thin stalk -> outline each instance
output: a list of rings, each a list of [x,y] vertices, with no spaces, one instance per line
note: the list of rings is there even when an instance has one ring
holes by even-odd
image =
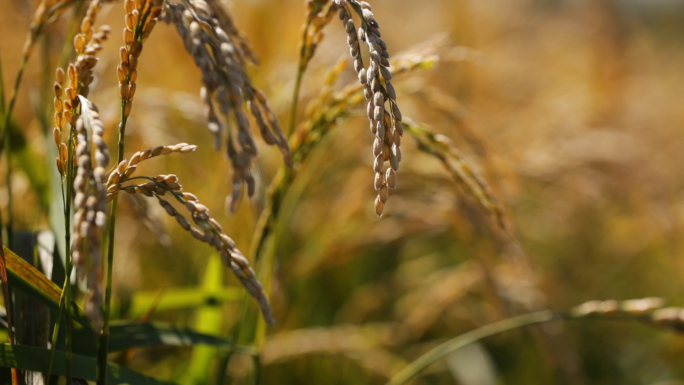
[[[66,273],[60,300],[57,319],[53,330],[52,345],[46,378],[49,380],[52,372],[55,353],[62,317],[62,313],[67,306],[71,307],[71,288],[70,279],[73,269],[73,263],[70,250],[71,242],[71,203],[73,199],[74,159],[74,132],[72,127],[69,138],[67,169],[66,178],[66,199],[64,199],[65,192],[62,186],[62,191],[64,206],[65,232],[65,249]],[[66,346],[67,366],[66,371],[67,383],[71,383],[71,348],[72,344],[71,335],[71,312],[70,309],[66,312]]]
[[[109,327],[111,311],[112,281],[114,246],[115,229],[116,225],[116,213],[119,195],[117,193],[113,200],[110,215],[109,232],[108,239],[107,272],[104,307],[103,329],[98,339],[98,356],[97,379],[97,385],[106,385],[107,371],[107,360],[109,336]],[[118,159],[117,164],[123,161],[124,153],[124,140],[127,117],[123,114],[127,103],[126,99],[122,99],[121,104],[121,123],[119,128],[118,149]]]
[[[4,121],[5,111],[5,85],[2,68],[2,60],[0,60],[0,116]],[[0,225],[2,222],[2,217],[0,214]],[[4,130],[3,133],[4,135]]]
[[[259,355],[255,355],[251,358],[253,358],[254,372],[254,383],[255,385],[259,385],[261,381],[261,371],[262,367],[260,357]]]
[[[28,49],[23,55],[19,70],[16,77],[14,86],[7,109],[5,110],[4,119],[3,130],[0,134],[0,155],[4,148],[4,143],[9,133],[7,129],[13,110],[18,95],[18,91],[29,59],[32,51],[32,49]],[[44,28],[49,24],[53,16],[64,7],[71,4],[68,1],[66,2],[59,3],[50,10],[50,12],[43,22],[39,23],[29,38],[30,44],[34,45],[42,33]],[[4,107],[4,89],[3,91],[3,109]]]
[[[445,356],[467,345],[475,342],[487,337],[526,326],[543,323],[568,317],[566,315],[549,310],[544,310],[510,318],[484,326],[461,335],[450,340],[430,350],[408,365],[388,381],[385,385],[399,385],[405,383],[433,363]]]
[[[4,115],[5,107],[5,91],[4,82],[2,81],[3,75],[2,77],[3,72],[2,67],[2,61],[0,57],[0,109],[1,115]]]
[[[408,365],[388,381],[385,385],[403,385],[433,363],[467,345],[494,335],[528,326],[559,320],[564,321],[602,320],[621,321],[644,321],[651,324],[647,316],[643,314],[620,313],[588,316],[584,314],[575,314],[571,312],[559,312],[551,310],[542,310],[502,320],[476,329],[456,337],[430,350]]]
[[[301,62],[302,58],[300,56],[300,63],[297,74],[294,89],[292,98],[292,102],[290,112],[290,117],[287,134],[290,138],[294,131],[296,119],[296,115],[299,97],[301,87],[301,83],[303,78],[304,70]]]
[[[7,165],[6,182],[8,197],[8,207],[6,231],[7,235],[7,246],[11,251],[13,248],[13,213],[12,209],[13,205],[12,182],[12,173],[11,140],[7,138],[4,141],[4,148],[6,155]],[[7,133],[9,129],[6,118],[5,124],[5,132]],[[9,110],[5,115],[9,117]]]

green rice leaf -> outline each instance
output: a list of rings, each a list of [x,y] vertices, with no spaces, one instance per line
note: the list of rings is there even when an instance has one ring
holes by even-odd
[[[48,349],[17,345],[0,344],[0,366],[2,366],[30,371],[44,371],[47,369],[50,351]],[[161,381],[134,371],[110,364],[108,367],[108,374],[107,383],[111,385],[120,384],[128,384],[132,385],[145,384],[153,385],[174,384],[173,382]],[[88,381],[95,381],[97,363],[95,359],[75,354],[72,357],[72,372],[74,377],[84,379]],[[66,356],[64,351],[55,351],[55,360],[53,369],[53,373],[59,375],[65,375],[66,371]]]
[[[185,328],[181,328],[155,323],[143,323],[135,322],[114,324],[110,325],[110,335],[109,352],[115,352],[133,348],[168,346],[182,347],[200,345],[210,346],[223,351],[238,351],[245,354],[255,354],[255,350],[248,346],[235,345],[231,341]],[[74,351],[87,355],[96,355],[96,336],[90,331],[82,329],[74,332]]]
[[[5,254],[7,267],[8,279],[10,285],[20,290],[37,301],[42,303],[56,311],[59,309],[59,305],[61,289],[51,281],[41,272],[26,262],[9,249],[3,246]],[[71,310],[73,319],[88,329],[92,330],[92,323],[84,316],[82,311],[76,304],[72,303]]]

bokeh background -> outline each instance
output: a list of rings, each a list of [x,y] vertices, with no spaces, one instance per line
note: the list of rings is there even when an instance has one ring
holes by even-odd
[[[622,299],[656,296],[682,307],[684,203],[684,2],[673,0],[373,0],[373,10],[391,53],[438,54],[436,66],[394,79],[402,114],[447,136],[490,187],[505,210],[510,230],[507,234],[453,180],[437,160],[417,150],[414,140],[406,136],[398,188],[391,196],[381,220],[373,211],[372,139],[362,106],[335,125],[303,164],[285,202],[274,243],[276,260],[270,294],[277,322],[261,343],[260,381],[264,384],[379,384],[427,350],[452,337],[500,319],[538,309],[565,309],[590,299]],[[522,330],[493,337],[453,354],[428,369],[415,384],[684,384],[684,338],[637,323],[575,322]],[[114,281],[117,318],[135,320],[156,305],[152,319],[249,343],[248,325],[235,329],[251,305],[229,273],[217,265],[210,249],[193,241],[154,203],[125,197],[120,202]],[[137,96],[127,131],[128,153],[154,146],[187,142],[199,145],[198,152],[146,162],[145,174],[177,173],[185,190],[197,194],[247,254],[267,188],[282,163],[278,152],[261,144],[257,197],[242,202],[235,216],[225,213],[225,199],[230,190],[230,166],[222,151],[214,151],[212,137],[206,129],[199,95],[200,75],[172,27],[159,24],[145,46],[139,65]],[[47,208],[36,188],[49,189],[53,163],[41,120],[49,113],[54,68],[59,63],[72,14],[69,10],[38,45],[19,93],[16,122],[24,131],[33,169],[14,174],[15,218],[20,229],[43,229],[51,226]],[[305,9],[303,0],[224,1],[261,61],[249,71],[256,86],[265,92],[284,125],[288,121]],[[207,348],[141,349],[115,359],[147,374],[184,383],[254,383],[255,371],[251,357]],[[119,111],[116,69],[124,17],[121,1],[106,5],[100,19],[114,30],[101,55],[91,96],[101,111],[113,150]],[[13,84],[35,3],[18,0],[0,0],[0,52],[5,88]],[[327,71],[348,54],[343,27],[335,17],[305,75],[297,121],[307,120],[307,104],[316,98]],[[338,80],[337,90],[356,81],[351,64]],[[6,218],[7,188],[0,186],[0,204]],[[184,295],[192,298],[184,305],[172,302]],[[210,300],[196,302],[198,292]]]

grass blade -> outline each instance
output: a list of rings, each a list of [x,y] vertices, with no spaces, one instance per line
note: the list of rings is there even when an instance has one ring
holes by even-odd
[[[212,364],[217,357],[217,352],[215,347],[211,346],[197,346],[193,350],[189,366],[182,382],[189,384],[208,383]],[[196,325],[196,329],[200,332],[217,335],[221,332],[223,319],[221,309],[215,306],[207,306],[202,308],[197,312]],[[219,292],[223,287],[223,276],[224,272],[221,260],[216,256],[212,256],[208,261],[207,267],[203,279],[202,289],[208,292]]]
[[[139,293],[133,297],[131,308],[128,312],[129,318],[137,318],[145,314],[151,306],[155,305],[155,312],[184,309],[190,309],[212,304],[219,304],[227,302],[238,301],[242,299],[242,291],[234,287],[227,287],[217,291],[208,291],[196,288],[188,289],[174,289],[166,290],[162,293],[156,292]]]
[[[57,286],[38,270],[24,261],[9,249],[3,246],[9,284],[14,287],[33,297],[37,301],[41,302],[57,312],[59,305],[61,289]],[[73,319],[85,327],[92,330],[92,326],[90,322],[83,314],[76,304],[72,303],[71,312]]]
[[[250,355],[255,354],[254,349],[248,346],[236,345],[228,340],[210,335],[186,328],[180,328],[162,324],[134,322],[130,323],[112,324],[110,328],[111,341],[108,347],[110,353],[135,348],[166,346],[185,347],[199,345],[211,346],[223,351],[235,351]],[[74,332],[74,350],[85,355],[96,355],[96,337],[92,332],[82,329]]]
[[[42,371],[47,368],[50,351],[48,349],[16,345],[0,344],[0,366],[14,368],[31,371]],[[107,381],[108,385],[123,384],[138,385],[138,384],[161,385],[170,385],[175,383],[165,381],[161,381],[134,371],[110,364],[108,367],[108,374]],[[95,359],[79,355],[72,355],[73,373],[74,377],[84,379],[88,381],[94,381],[96,377],[95,371],[97,364]],[[54,374],[63,375],[66,373],[66,356],[64,351],[55,351],[55,363],[53,371]]]
[[[403,369],[385,384],[388,385],[397,385],[404,384],[423,370],[433,363],[464,346],[490,336],[525,326],[552,321],[560,318],[560,314],[547,310],[523,315],[503,320],[471,331],[456,337],[432,349],[418,358]]]

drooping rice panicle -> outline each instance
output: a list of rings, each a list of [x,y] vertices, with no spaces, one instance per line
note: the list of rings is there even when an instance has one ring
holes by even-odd
[[[503,208],[486,183],[473,169],[448,138],[443,135],[435,134],[425,127],[417,124],[408,119],[404,122],[407,129],[418,143],[418,149],[433,156],[439,160],[454,179],[463,189],[465,193],[476,201],[481,207],[495,218],[498,225],[502,230],[507,231],[508,227],[505,213]]]
[[[255,180],[250,171],[257,154],[256,144],[252,135],[247,110],[253,117],[265,142],[270,145],[278,145],[286,164],[291,164],[291,159],[289,145],[275,115],[268,105],[264,94],[254,87],[246,73],[245,65],[251,58],[251,51],[245,49],[245,40],[235,33],[234,26],[226,20],[212,3],[201,0],[194,0],[191,5],[188,1],[181,4],[168,4],[164,9],[163,20],[174,25],[201,72],[203,86],[200,93],[204,106],[209,129],[214,136],[217,150],[224,136],[226,137],[226,150],[233,169],[233,189],[230,201],[230,211],[235,212],[245,186],[249,197],[255,193]],[[235,129],[231,129],[231,122],[234,122]],[[219,118],[219,111],[223,118]]]
[[[83,96],[79,96],[80,102],[81,114],[76,123],[75,130],[77,144],[74,158],[78,161],[74,183],[75,196],[74,201],[74,231],[71,248],[71,253],[78,276],[85,280],[89,291],[85,303],[84,310],[86,314],[95,324],[99,328],[102,324],[102,292],[103,268],[101,250],[102,232],[106,223],[106,193],[104,186],[106,168],[109,162],[109,153],[103,140],[104,126],[99,118],[99,114],[95,106]],[[94,152],[94,163],[91,159]]]
[[[364,86],[364,96],[368,100],[367,115],[370,122],[370,130],[375,136],[373,147],[374,164],[373,169],[375,173],[374,188],[378,193],[375,203],[375,211],[378,216],[382,216],[389,193],[389,189],[397,188],[397,179],[396,172],[402,157],[400,145],[403,133],[402,116],[397,104],[395,90],[391,83],[392,75],[389,69],[389,55],[386,44],[381,37],[380,27],[372,12],[370,4],[364,1],[350,0],[335,0],[339,7],[339,17],[342,21],[347,32],[347,41],[359,80]],[[365,43],[369,50],[370,62],[368,68],[364,68],[363,62],[360,51],[360,42]],[[351,10],[357,13],[361,19],[362,25],[357,30],[351,14]],[[385,168],[385,163],[389,163],[389,167]]]
[[[184,154],[195,151],[197,146],[183,143],[169,146],[160,146],[137,152],[128,160],[123,161],[110,173],[104,186],[106,190],[106,200],[111,201],[121,190],[131,194],[141,194],[148,197],[156,197],[169,215],[173,216],[182,227],[197,239],[210,245],[219,252],[225,265],[231,269],[251,295],[259,302],[264,319],[270,324],[274,323],[271,308],[262,286],[257,279],[247,260],[237,248],[231,238],[224,233],[221,225],[209,215],[209,211],[207,207],[199,203],[198,198],[192,193],[184,192],[177,176],[173,174],[158,175],[153,177],[133,176],[137,169],[139,163],[154,157],[176,153]],[[189,211],[194,222],[197,227],[193,226],[163,197],[170,193],[178,201],[184,204]],[[140,184],[130,183],[145,178],[145,183]]]
[[[236,247],[234,241],[224,233],[221,225],[209,214],[209,210],[205,205],[201,204],[194,194],[183,191],[176,175],[159,175],[151,178],[139,177],[133,179],[143,178],[150,180],[143,184],[122,186],[122,183],[131,180],[126,178],[118,183],[110,185],[108,191],[116,192],[123,190],[130,194],[142,194],[149,197],[156,197],[161,205],[170,216],[174,217],[180,226],[198,240],[207,244],[219,252],[225,265],[230,268],[251,296],[255,298],[259,304],[264,320],[270,324],[274,324],[272,309],[262,287],[248,261]],[[192,225],[184,216],[177,211],[171,203],[162,197],[169,192],[177,201],[182,203],[190,213],[192,219],[196,226]]]

